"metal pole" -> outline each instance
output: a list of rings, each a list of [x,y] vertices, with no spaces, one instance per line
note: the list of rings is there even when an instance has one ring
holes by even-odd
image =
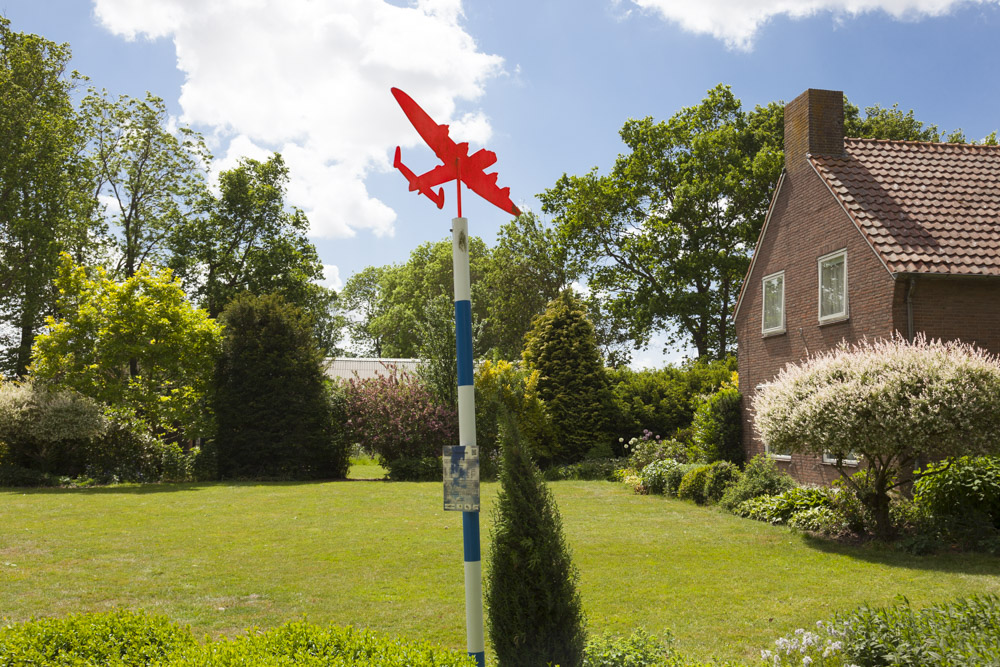
[[[454,305],[455,313],[458,389],[459,442],[466,452],[476,451],[476,441],[472,343],[468,224],[464,217],[453,218]],[[463,533],[467,636],[467,648],[469,655],[474,657],[479,667],[485,667],[479,511],[464,511],[463,516]]]

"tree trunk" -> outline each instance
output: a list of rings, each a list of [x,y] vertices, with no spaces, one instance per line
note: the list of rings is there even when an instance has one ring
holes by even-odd
[[[20,331],[20,342],[17,352],[16,368],[15,371],[18,378],[22,379],[26,377],[31,359],[31,353],[35,336],[34,328],[31,316],[26,311],[22,313]]]

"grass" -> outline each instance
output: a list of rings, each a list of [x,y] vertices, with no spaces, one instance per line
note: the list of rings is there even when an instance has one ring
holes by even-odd
[[[191,626],[197,634],[232,635],[252,625],[270,627],[303,616],[315,623],[351,624],[464,649],[461,515],[442,511],[441,484],[359,482],[212,484],[158,485],[66,490],[2,490],[0,501],[0,616],[13,620],[126,606],[161,613]],[[776,638],[864,602],[886,604],[905,594],[917,606],[972,593],[1000,593],[1000,560],[985,555],[957,554],[917,557],[885,549],[829,545],[774,527],[668,498],[633,495],[625,485],[600,482],[557,482],[552,485],[581,577],[581,591],[591,630],[626,632],[641,626],[654,633],[672,629],[681,650],[692,657],[753,658]],[[495,484],[483,484],[483,554],[488,554],[489,509],[496,490]]]

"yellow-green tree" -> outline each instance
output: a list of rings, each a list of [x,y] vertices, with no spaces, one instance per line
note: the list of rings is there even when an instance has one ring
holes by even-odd
[[[55,283],[60,295],[61,318],[48,318],[48,332],[37,337],[33,351],[32,374],[100,401],[114,411],[139,418],[160,435],[190,439],[212,434],[213,420],[205,401],[221,339],[221,325],[210,319],[206,312],[192,305],[168,270],[154,273],[146,266],[121,283],[109,279],[103,269],[86,270],[64,254]]]

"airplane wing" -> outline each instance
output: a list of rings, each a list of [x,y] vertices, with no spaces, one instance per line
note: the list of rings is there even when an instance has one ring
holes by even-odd
[[[520,211],[513,203],[510,198],[510,187],[497,188],[498,173],[494,172],[487,174],[480,170],[461,174],[461,180],[472,190],[491,203],[515,216],[520,215]]]
[[[411,181],[411,189],[429,188],[455,179],[457,177],[455,163],[440,165],[420,175],[416,176],[415,180]]]
[[[457,157],[457,144],[448,137],[448,125],[439,125],[410,97],[404,92],[397,88],[392,88],[391,92],[417,132],[425,142],[442,161],[446,163]]]

